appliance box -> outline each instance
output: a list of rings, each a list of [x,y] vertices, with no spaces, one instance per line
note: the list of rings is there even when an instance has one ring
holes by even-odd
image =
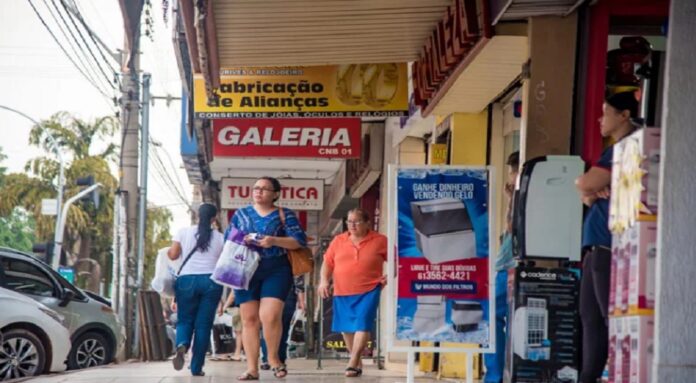
[[[608,369],[608,382],[613,382],[614,380],[616,358],[616,354],[617,330],[617,322],[624,319],[620,317],[609,317],[609,339],[608,346],[609,344],[607,365]]]
[[[610,279],[609,291],[608,308],[608,313],[612,316],[616,309],[616,295],[617,271],[617,264],[619,249],[620,236],[614,234],[612,241],[612,254],[611,258]]]
[[[626,244],[626,249],[630,248],[629,267],[628,310],[628,314],[632,315],[637,314],[651,314],[655,306],[655,292],[656,276],[655,272],[656,262],[657,222],[636,222],[634,226],[628,228],[624,235],[624,240]]]
[[[628,271],[628,259],[626,259],[626,253],[623,239],[624,237],[620,235],[618,243],[612,243],[612,245],[616,250],[615,254],[612,250],[612,261],[616,263],[615,276],[609,279],[613,278],[615,282],[613,289],[614,291],[615,299],[613,315],[622,315],[627,311],[628,305],[627,299],[628,297],[628,279],[627,275]],[[626,302],[623,301],[624,297],[626,298]]]
[[[567,269],[530,267],[525,265],[521,265],[508,271],[508,319],[507,330],[506,357],[504,382],[542,383],[551,381],[558,382],[577,382],[579,375],[580,345],[580,322],[578,310],[579,294],[579,274],[575,271]]]
[[[609,380],[610,383],[622,383],[624,374],[623,369],[624,367],[622,346],[625,333],[625,317],[615,317],[609,322],[610,327],[609,331],[610,335],[609,350],[609,355],[614,357],[612,362],[611,360]]]
[[[651,377],[653,357],[654,327],[654,319],[652,315],[644,316],[639,316],[630,316],[625,318],[625,323],[627,323],[628,331],[630,338],[630,346],[629,383],[651,383]]]
[[[476,257],[476,242],[471,220],[463,201],[451,198],[445,198],[436,200],[411,202],[411,211],[416,234],[417,246],[425,258],[432,264],[436,264]]]

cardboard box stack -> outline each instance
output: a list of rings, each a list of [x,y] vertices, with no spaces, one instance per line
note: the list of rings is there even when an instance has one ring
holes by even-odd
[[[657,203],[658,199],[660,132],[659,128],[642,128],[615,145],[612,170],[612,185],[610,209],[610,227],[613,233],[609,310],[611,317],[609,323],[609,341],[608,382],[613,383],[651,383],[650,368],[653,356],[655,289],[655,269],[657,230]]]

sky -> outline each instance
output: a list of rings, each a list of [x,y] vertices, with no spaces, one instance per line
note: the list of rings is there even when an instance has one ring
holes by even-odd
[[[118,108],[87,81],[69,60],[35,14],[28,0],[1,0],[0,5],[0,104],[21,111],[36,120],[45,119],[58,111],[66,111],[82,119],[89,120],[114,113]],[[153,0],[151,15],[154,22],[154,42],[144,35],[141,39],[141,69],[152,74],[151,94],[155,96],[181,96],[181,83],[173,50],[171,27],[171,10],[169,10],[169,23],[165,26],[161,1]],[[162,144],[157,150],[174,184],[183,190],[185,196],[190,202],[192,189],[185,172],[180,154],[180,101],[174,101],[168,107],[164,100],[156,100],[150,111],[150,133],[153,140]],[[7,158],[2,164],[11,172],[23,172],[26,162],[34,157],[50,155],[38,148],[28,146],[28,136],[33,123],[10,112],[0,109],[0,146]],[[113,52],[123,48],[123,21],[117,0],[69,0],[75,2],[87,23]],[[152,156],[148,181],[148,200],[151,204],[168,207],[175,217],[170,224],[171,233],[190,223],[187,208],[154,168]],[[59,4],[61,0],[31,0],[68,52],[72,53],[66,40],[51,15],[53,1]],[[113,142],[120,144],[121,132],[113,136]],[[109,142],[96,144],[96,149],[105,147]],[[110,98],[117,93],[110,92],[106,93]]]

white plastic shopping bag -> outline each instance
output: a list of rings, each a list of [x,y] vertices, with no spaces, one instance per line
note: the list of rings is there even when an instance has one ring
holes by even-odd
[[[238,230],[233,228],[230,233],[226,241],[211,278],[216,283],[236,289],[248,289],[249,283],[255,272],[258,266],[260,256],[258,252],[249,247],[244,244],[244,233]]]
[[[294,345],[301,344],[305,342],[305,332],[306,316],[304,310],[296,309],[291,320],[290,325],[290,330],[288,334],[287,344]]]
[[[174,284],[177,278],[177,274],[182,262],[182,257],[180,257],[176,260],[170,260],[167,254],[169,247],[166,247],[159,250],[156,258],[155,273],[153,280],[151,282],[151,288],[160,294],[167,297],[175,297]]]

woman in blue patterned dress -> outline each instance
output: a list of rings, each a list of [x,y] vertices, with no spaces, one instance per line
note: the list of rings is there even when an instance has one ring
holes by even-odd
[[[295,249],[306,245],[306,237],[294,212],[283,207],[285,225],[282,224],[279,209],[275,204],[280,196],[281,186],[277,179],[269,177],[260,177],[253,186],[253,204],[237,210],[232,219],[230,226],[247,233],[256,233],[262,235],[253,242],[261,249],[259,265],[247,290],[235,290],[235,298],[240,305],[243,327],[243,344],[247,359],[247,370],[237,380],[258,380],[259,374],[258,364],[260,341],[259,332],[261,327],[268,349],[268,361],[276,378],[284,378],[287,374],[287,367],[279,360],[278,351],[282,330],[281,318],[285,299],[293,285],[293,277],[286,249]],[[252,242],[251,234],[246,236],[245,241]]]

